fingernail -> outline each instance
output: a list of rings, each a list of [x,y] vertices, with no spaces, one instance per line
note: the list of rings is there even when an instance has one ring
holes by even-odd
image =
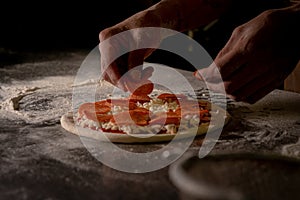
[[[126,86],[122,80],[119,80],[116,85],[116,86],[126,92],[128,91],[127,87]]]
[[[199,70],[196,70],[193,74],[196,78],[203,81],[204,80],[199,72]]]
[[[151,66],[150,66],[146,68],[142,71],[142,79],[144,80],[149,79],[152,75],[154,71],[154,68]]]

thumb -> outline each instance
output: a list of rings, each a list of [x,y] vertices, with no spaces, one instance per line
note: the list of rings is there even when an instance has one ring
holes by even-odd
[[[209,66],[209,67],[202,69],[197,70],[194,72],[194,76],[200,80],[201,80],[213,83],[217,83],[222,82],[222,78],[218,68],[215,63],[214,63]]]

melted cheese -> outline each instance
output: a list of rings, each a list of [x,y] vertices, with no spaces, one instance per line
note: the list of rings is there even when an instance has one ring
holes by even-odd
[[[79,126],[83,127],[87,127],[96,130],[106,129],[107,130],[118,130],[128,134],[156,134],[162,131],[168,134],[176,134],[178,130],[178,126],[174,124],[158,125],[139,126],[137,125],[119,126],[111,122],[107,122],[105,123],[101,122],[97,122],[88,119],[84,116],[80,117],[77,117],[77,121]],[[142,104],[139,102],[135,103],[139,107],[145,108],[154,114],[160,112],[175,111],[179,106],[176,101],[170,102],[164,102],[160,99],[155,98],[147,102]],[[186,115],[181,121],[180,126],[181,130],[187,130],[194,127],[198,127],[199,121],[199,115]],[[121,112],[128,111],[128,107],[116,106],[114,105],[111,110],[108,114],[116,114]]]

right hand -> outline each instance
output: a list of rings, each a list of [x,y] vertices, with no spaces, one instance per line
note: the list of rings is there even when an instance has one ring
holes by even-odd
[[[99,45],[101,56],[101,69],[103,74],[103,78],[107,81],[118,87],[123,90],[133,92],[133,90],[140,86],[141,83],[149,79],[152,74],[153,69],[142,70],[142,66],[144,59],[148,57],[159,45],[161,41],[159,33],[152,33],[146,32],[143,28],[135,29],[130,26],[127,21],[126,25],[120,24],[106,29],[100,32],[99,36],[100,40],[100,45]],[[146,48],[140,49],[143,47],[153,47],[151,48]],[[126,76],[122,75],[126,74]]]

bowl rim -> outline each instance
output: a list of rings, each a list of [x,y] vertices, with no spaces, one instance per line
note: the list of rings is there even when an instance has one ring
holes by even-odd
[[[169,168],[169,177],[172,183],[181,191],[191,196],[206,199],[222,199],[239,200],[243,200],[247,199],[243,194],[235,189],[228,187],[219,187],[212,184],[202,182],[191,177],[187,175],[185,168],[190,165],[194,162],[204,162],[208,160],[215,160],[238,159],[251,159],[255,160],[276,161],[283,161],[288,163],[300,165],[300,159],[295,158],[277,154],[269,153],[258,153],[240,152],[238,153],[225,153],[209,155],[205,157],[200,159],[197,155],[187,154],[182,157],[172,164]]]

